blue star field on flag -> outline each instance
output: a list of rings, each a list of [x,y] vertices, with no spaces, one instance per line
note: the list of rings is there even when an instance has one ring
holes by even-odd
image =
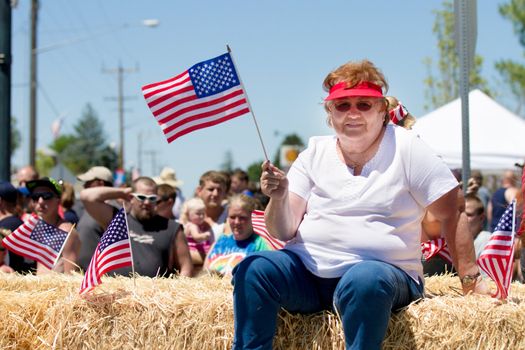
[[[200,98],[216,94],[222,92],[240,84],[239,79],[232,63],[230,55],[227,53],[209,60],[197,63],[188,70],[190,78],[193,84],[197,97]]]
[[[119,212],[119,215],[116,215],[107,229],[105,233],[102,237],[99,244],[98,248],[99,252],[104,251],[108,246],[120,241],[128,239],[128,235],[127,230],[125,218],[123,214]]]
[[[36,226],[31,233],[30,238],[35,241],[51,247],[54,251],[59,252],[67,236],[67,232],[61,230],[49,224],[42,220],[39,220]]]

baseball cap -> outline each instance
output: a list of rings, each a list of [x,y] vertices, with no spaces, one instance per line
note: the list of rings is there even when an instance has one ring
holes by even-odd
[[[86,172],[77,176],[77,179],[84,182],[87,182],[95,180],[102,180],[105,182],[109,183],[113,183],[113,176],[110,170],[107,168],[103,166],[95,166],[91,168]]]
[[[325,98],[325,101],[332,100],[345,97],[352,97],[356,96],[361,97],[384,97],[383,95],[382,88],[378,85],[371,82],[363,81],[353,86],[348,87],[347,82],[340,82],[332,86],[330,89],[329,95]]]
[[[0,181],[0,198],[1,198],[6,201],[12,203],[16,202],[18,190],[9,182],[5,181]]]
[[[52,178],[44,177],[39,179],[26,182],[26,186],[30,193],[34,193],[33,192],[36,187],[46,187],[50,189],[56,194],[60,197],[62,193],[62,187],[58,181]]]

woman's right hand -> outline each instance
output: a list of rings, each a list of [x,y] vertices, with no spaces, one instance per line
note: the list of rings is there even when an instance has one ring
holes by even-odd
[[[288,192],[288,180],[285,173],[283,171],[276,167],[268,161],[265,161],[262,165],[262,172],[260,180],[261,192],[272,199],[279,200],[285,198]]]

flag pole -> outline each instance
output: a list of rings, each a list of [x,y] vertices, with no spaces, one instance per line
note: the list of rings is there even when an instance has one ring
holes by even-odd
[[[133,253],[132,249],[131,238],[129,232],[129,227],[128,223],[127,214],[125,206],[125,202],[123,202],[124,215],[126,226],[127,233],[128,237],[128,243],[129,241],[131,259],[132,275],[134,287],[136,290],[136,279],[134,265]]]
[[[247,93],[244,85],[241,78],[239,71],[236,66],[233,56],[231,48],[227,45],[226,45],[228,52],[229,53],[232,60],[232,63],[237,73],[241,86],[244,91],[249,108],[255,125],[258,135],[260,141],[266,161],[270,161],[269,160],[263,140],[261,134],[256,118]]]
[[[76,225],[75,223],[74,223],[67,234],[66,238],[63,243],[59,252],[54,262],[52,270],[54,270],[54,269],[60,258],[68,240],[71,235],[72,232]]]
[[[514,258],[515,250],[514,241],[516,237],[516,209],[517,203],[516,199],[513,199],[512,204],[513,208],[512,209],[512,230],[511,232],[512,238],[511,242],[512,246],[512,250],[510,262],[510,281],[512,281],[512,277],[514,270]],[[509,284],[509,289],[507,295],[507,300],[509,296],[510,297],[511,288],[511,284]]]

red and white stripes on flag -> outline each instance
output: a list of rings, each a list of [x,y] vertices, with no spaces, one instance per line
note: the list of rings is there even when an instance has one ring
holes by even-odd
[[[430,240],[421,244],[422,254],[426,261],[437,255],[439,256],[451,264],[453,263],[451,255],[446,242],[444,238],[439,238]]]
[[[215,125],[250,112],[248,103],[230,54],[226,54],[196,64],[184,72],[168,80],[143,86],[142,91],[145,99],[150,109],[164,133],[169,143],[181,136],[196,130]]]
[[[251,215],[252,219],[252,224],[254,232],[260,236],[268,242],[274,249],[278,250],[283,248],[286,243],[275,238],[269,234],[266,228],[264,217],[264,211],[258,210],[254,210]]]
[[[497,292],[491,296],[500,299],[506,299],[509,294],[513,271],[514,245],[515,221],[515,211],[516,201],[514,200],[509,205],[499,221],[489,240],[485,246],[477,261],[480,267],[487,275],[493,279],[497,287]]]
[[[133,265],[132,257],[127,225],[126,214],[124,209],[120,209],[114,217],[106,230],[102,236],[84,276],[79,293],[83,294],[91,290],[101,284],[101,276],[110,271],[115,269]]]
[[[39,262],[49,269],[53,269],[60,251],[67,238],[68,233],[53,226],[40,219],[36,214],[29,216],[27,220],[8,236],[2,240],[2,245],[7,249],[17,254]]]

